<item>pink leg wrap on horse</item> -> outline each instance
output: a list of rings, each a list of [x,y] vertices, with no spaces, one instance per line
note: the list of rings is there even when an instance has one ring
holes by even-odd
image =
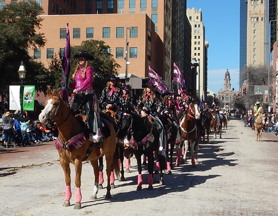
[[[130,167],[130,159],[126,159],[126,169],[129,169]]]
[[[183,149],[182,151],[182,156],[186,155],[185,154],[185,151]]]
[[[160,166],[158,160],[156,163],[156,167],[155,171],[159,171],[160,170]]]
[[[138,174],[138,185],[142,186],[141,185],[143,184],[142,175],[143,174]]]
[[[111,171],[110,178],[110,183],[114,183],[115,182],[115,178],[114,173],[115,172]]]
[[[149,186],[152,186],[153,184],[153,176],[154,175],[150,174],[148,176],[148,182]]]
[[[100,171],[99,174],[99,184],[103,184],[104,181],[103,176],[103,172]]]
[[[69,201],[70,200],[72,195],[71,190],[71,186],[66,186],[65,200]]]
[[[191,159],[192,165],[195,165],[195,157],[193,156],[191,156]]]
[[[147,158],[145,154],[143,157],[143,162],[146,162],[147,160]]]
[[[167,171],[171,171],[171,169],[170,162],[167,162]]]
[[[180,162],[180,153],[178,148],[176,151],[176,163],[179,164]]]
[[[80,203],[82,198],[81,191],[81,189],[80,188],[76,188],[76,203]]]

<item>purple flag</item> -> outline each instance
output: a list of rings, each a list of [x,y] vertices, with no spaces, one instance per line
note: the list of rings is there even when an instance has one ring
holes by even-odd
[[[60,94],[62,99],[67,103],[68,101],[68,94],[67,90],[68,84],[68,79],[70,71],[70,37],[68,24],[67,23],[66,32],[66,41],[63,58],[62,61],[62,75],[61,86],[61,90]]]
[[[149,70],[148,74],[150,79],[153,81],[155,88],[155,90],[161,94],[162,94],[167,91],[170,91],[170,89],[166,82],[149,66]]]
[[[182,92],[182,88],[185,87],[185,80],[183,75],[176,64],[174,62],[173,64],[173,79],[172,84],[175,91],[179,94]]]

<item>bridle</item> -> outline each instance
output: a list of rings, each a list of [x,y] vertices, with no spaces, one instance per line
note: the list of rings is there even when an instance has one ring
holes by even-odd
[[[188,111],[187,115],[195,121],[195,113],[192,109],[190,104],[188,107]],[[192,131],[196,130],[197,126],[196,128],[196,123],[194,126],[192,130],[188,131],[185,130],[182,126],[183,120],[180,124],[180,127],[183,132],[188,134],[194,132]]]

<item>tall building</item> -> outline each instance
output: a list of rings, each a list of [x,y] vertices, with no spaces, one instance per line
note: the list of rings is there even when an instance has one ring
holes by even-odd
[[[244,80],[243,70],[245,66],[247,61],[246,57],[247,41],[247,0],[240,0],[240,44],[239,51],[240,49],[239,58],[240,56],[239,63],[240,72],[239,77],[239,87],[240,89],[243,84]]]
[[[197,96],[202,97],[203,93],[205,93],[206,95],[207,87],[207,54],[208,42],[205,42],[205,29],[204,24],[202,20],[202,13],[201,9],[197,10],[193,9],[195,8],[190,9],[188,8],[186,12],[189,21],[191,25],[191,58],[198,62],[199,64],[199,74],[197,75],[196,86],[196,90]]]
[[[266,20],[267,14],[266,5],[266,1],[260,0],[252,0],[247,2],[247,44],[246,55],[247,53],[246,64],[247,66],[254,65],[252,66],[265,65],[266,63],[267,51],[266,28]]]

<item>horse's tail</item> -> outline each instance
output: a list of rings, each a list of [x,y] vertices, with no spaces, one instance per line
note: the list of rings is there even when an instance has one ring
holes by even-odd
[[[119,177],[120,171],[120,169],[118,161],[119,155],[118,154],[118,150],[116,147],[113,157],[113,163],[114,173],[115,173],[117,177]]]

